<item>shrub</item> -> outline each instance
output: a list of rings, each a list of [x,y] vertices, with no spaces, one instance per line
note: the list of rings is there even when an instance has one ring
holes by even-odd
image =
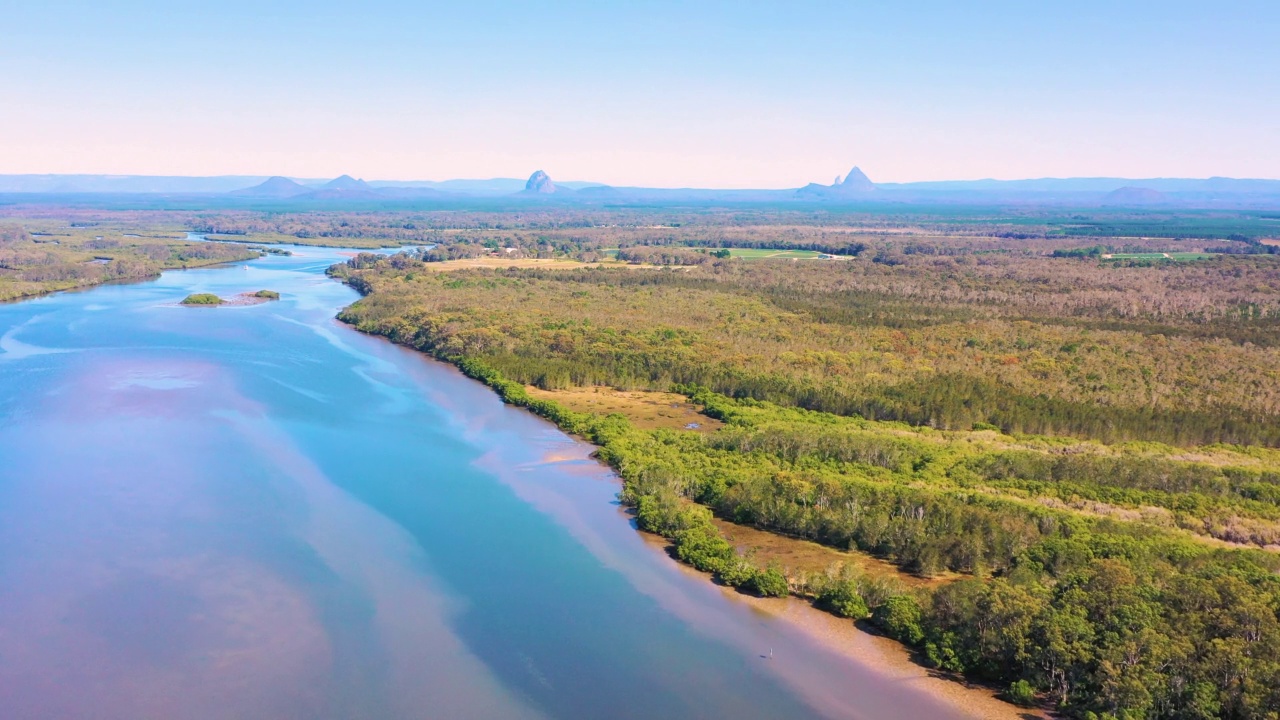
[[[1005,694],[1009,701],[1015,704],[1028,707],[1034,705],[1036,701],[1036,695],[1034,689],[1028,681],[1023,678],[1012,683],[1007,690]]]
[[[783,597],[789,594],[789,585],[786,577],[780,568],[775,565],[770,565],[767,569],[756,572],[749,582],[745,585],[745,589],[753,591],[762,596],[769,597]]]
[[[874,611],[873,622],[890,636],[902,642],[917,646],[924,638],[924,632],[921,623],[921,610],[915,599],[907,595],[898,595],[889,598]]]
[[[870,612],[864,599],[860,593],[855,582],[848,580],[840,580],[831,583],[818,594],[818,605],[842,617],[858,620],[869,616]]]
[[[723,571],[734,558],[733,548],[714,526],[707,524],[688,528],[677,532],[675,540],[676,554],[678,559],[700,570],[714,573]]]
[[[742,558],[728,561],[719,574],[721,581],[730,586],[751,589],[751,585],[759,571],[748,561]]]
[[[187,305],[209,306],[222,304],[224,301],[216,295],[211,293],[198,293],[187,296],[181,303]]]

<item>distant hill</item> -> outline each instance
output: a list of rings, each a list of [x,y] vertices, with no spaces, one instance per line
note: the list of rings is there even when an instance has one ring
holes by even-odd
[[[414,186],[406,183],[379,187],[348,175],[344,175],[322,184],[304,185],[285,177],[278,176],[270,178],[258,185],[234,191],[228,194],[234,197],[268,199],[294,199],[304,201],[448,199],[456,195],[431,188]]]
[[[493,178],[491,179],[456,179],[441,181],[371,181],[370,185],[380,189],[429,189],[454,194],[481,196],[495,196],[508,195],[519,192],[524,188],[526,180],[514,178]]]
[[[345,174],[327,183],[320,188],[323,191],[356,192],[370,192],[374,189],[362,179],[357,179]]]
[[[313,191],[299,197],[306,200],[367,200],[378,199],[382,197],[377,190],[361,179],[357,179],[345,174],[326,183]]]
[[[1170,200],[1169,195],[1150,188],[1130,186],[1126,186],[1107,193],[1102,200],[1102,205],[1113,206],[1137,206],[1167,204]]]
[[[310,193],[314,190],[283,176],[274,176],[255,186],[234,191],[229,194],[239,197],[275,198],[290,198]]]
[[[1280,180],[1217,178],[1197,179],[1175,178],[1132,179],[1096,177],[945,181],[898,183],[874,182],[856,166],[829,186],[816,183],[797,189],[654,188],[604,185],[583,181],[556,182],[541,169],[524,180],[509,178],[432,181],[365,181],[346,175],[330,180],[257,176],[187,177],[106,175],[0,175],[0,195],[22,194],[22,202],[62,203],[74,196],[101,196],[100,200],[78,197],[75,202],[108,202],[110,196],[156,196],[151,202],[164,204],[170,198],[193,198],[206,195],[247,202],[275,201],[333,203],[425,202],[466,204],[481,198],[553,199],[557,202],[665,204],[828,202],[951,205],[1097,206],[1219,209],[1280,209]]]
[[[498,196],[515,194],[523,190],[527,183],[527,179],[507,178],[492,178],[488,179],[456,179],[441,181],[369,181],[369,185],[379,190],[393,188],[432,189],[455,195],[486,196]],[[566,188],[575,190],[587,187],[599,187],[601,183],[582,181],[555,181],[557,190]]]
[[[575,192],[579,197],[584,199],[591,198],[615,198],[621,196],[620,191],[616,188],[604,185],[595,185],[581,188]]]

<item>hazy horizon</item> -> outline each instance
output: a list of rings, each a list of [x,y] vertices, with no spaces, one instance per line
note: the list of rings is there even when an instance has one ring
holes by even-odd
[[[280,177],[304,184],[321,184],[346,176],[368,183],[427,184],[504,182],[525,182],[528,178],[514,173],[495,176],[462,176],[439,178],[417,177],[392,178],[380,177],[363,177],[347,173],[324,177],[237,172],[221,173],[215,175],[201,174],[184,175],[139,173],[81,173],[77,172],[57,173],[35,172],[14,173],[0,172],[0,177],[91,177],[105,179],[153,178],[226,179],[238,178],[253,182]],[[1272,177],[1238,177],[1219,175],[1196,177],[1147,177],[1103,175],[1055,176],[996,178],[927,178],[897,181],[881,181],[867,173],[876,185],[900,185],[998,182],[1002,183],[1105,180],[1142,182],[1157,181],[1193,181],[1216,180],[1280,182],[1280,175]],[[804,185],[745,187],[720,187],[684,185],[616,185],[601,183],[591,178],[559,177],[547,173],[557,185],[605,185],[622,188],[629,187],[665,190],[795,190]],[[825,180],[812,180],[815,184],[826,185],[832,183],[834,176]],[[847,171],[838,175],[842,180]]]
[[[1135,178],[1278,178],[1280,146],[1270,119],[1280,115],[1280,51],[1270,39],[1280,8],[1265,2],[1224,2],[1208,13],[1194,2],[1076,3],[1064,8],[997,2],[981,13],[934,1],[903,7],[838,4],[651,3],[641,8],[574,2],[543,8],[496,1],[444,7],[391,2],[368,8],[321,0],[309,4],[233,2],[186,7],[150,2],[54,2],[5,8],[6,58],[23,68],[0,79],[7,102],[0,109],[0,174],[239,175],[329,178],[344,174],[383,181],[519,178],[541,168],[557,180],[662,188],[789,188],[830,181],[856,163],[877,183],[1094,177]]]

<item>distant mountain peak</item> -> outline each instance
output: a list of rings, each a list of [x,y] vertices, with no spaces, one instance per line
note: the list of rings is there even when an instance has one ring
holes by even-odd
[[[797,196],[824,198],[848,196],[875,192],[878,188],[859,167],[855,166],[842,180],[840,176],[836,177],[832,185],[822,185],[813,183],[797,191]]]
[[[294,197],[311,192],[311,189],[288,178],[280,176],[273,176],[255,186],[235,191],[231,194],[247,197],[282,198]]]
[[[373,189],[363,180],[354,178],[345,174],[327,183],[323,186],[323,190],[351,191],[357,191],[368,192]]]
[[[529,178],[525,186],[524,193],[533,194],[551,194],[556,192],[557,188],[547,173],[542,170],[536,170]]]
[[[874,184],[859,167],[855,166],[845,178],[843,181],[838,184],[838,187],[846,191],[854,191],[861,192],[872,191],[876,189]]]

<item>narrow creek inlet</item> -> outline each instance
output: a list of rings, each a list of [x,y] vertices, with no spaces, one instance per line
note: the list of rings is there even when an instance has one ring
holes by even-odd
[[[581,444],[440,363],[341,326],[333,315],[357,296],[323,272],[344,256],[333,248],[289,247],[295,255],[165,274],[159,279],[0,305],[0,717],[9,718],[844,718],[964,718],[956,707],[827,650],[796,629],[729,597],[703,578],[691,576],[644,542],[615,501],[619,483]],[[189,293],[233,295],[262,289],[279,291],[282,300],[244,307],[194,308],[177,305]]]

